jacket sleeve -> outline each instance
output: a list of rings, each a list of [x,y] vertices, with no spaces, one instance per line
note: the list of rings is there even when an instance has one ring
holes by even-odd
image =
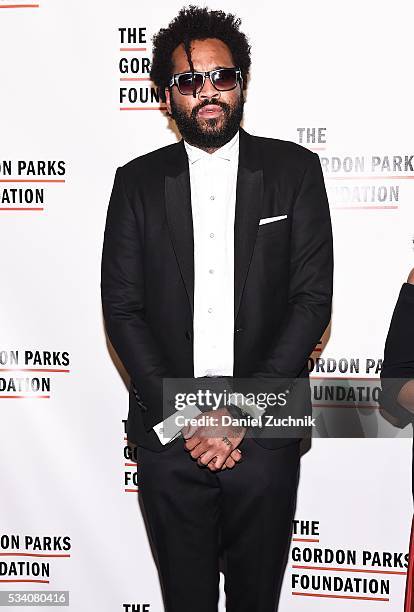
[[[101,294],[103,313],[107,334],[113,346],[130,376],[135,396],[142,411],[144,423],[148,431],[169,414],[163,412],[163,377],[172,377],[171,369],[163,356],[145,317],[144,251],[143,241],[144,221],[144,210],[141,202],[137,202],[133,208],[124,186],[122,168],[118,168],[116,174],[107,212],[101,263]]]
[[[382,388],[379,400],[381,407],[396,418],[402,427],[414,421],[414,414],[402,406],[397,399],[401,388],[406,384],[407,380],[414,379],[414,284],[404,283],[401,288],[391,321],[385,345],[383,364],[381,374],[381,384]]]
[[[288,306],[281,332],[255,372],[250,376],[262,378],[268,377],[294,379],[304,368],[310,355],[330,321],[333,279],[333,254],[332,233],[329,206],[319,157],[313,153],[305,172],[296,198],[292,208],[292,225]]]

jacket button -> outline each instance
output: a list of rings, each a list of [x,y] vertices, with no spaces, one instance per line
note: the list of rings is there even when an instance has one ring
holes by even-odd
[[[186,339],[190,341],[192,339],[192,335],[190,331],[188,330],[186,330],[185,335]]]
[[[244,331],[244,328],[240,328],[242,327],[238,328],[234,331],[237,333]]]

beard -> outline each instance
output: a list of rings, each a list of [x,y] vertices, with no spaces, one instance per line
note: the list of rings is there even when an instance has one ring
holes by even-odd
[[[171,96],[171,116],[175,121],[178,129],[183,138],[190,144],[202,149],[217,148],[221,147],[231,140],[238,130],[243,116],[244,102],[243,92],[241,89],[241,94],[239,99],[234,105],[230,105],[219,100],[212,101],[206,100],[193,108],[189,114],[179,108]],[[198,111],[205,106],[210,104],[218,106],[223,109],[223,115],[215,118],[198,118]]]

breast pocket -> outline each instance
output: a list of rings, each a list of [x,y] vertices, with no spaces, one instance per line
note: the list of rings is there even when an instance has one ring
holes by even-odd
[[[283,234],[287,230],[288,226],[288,217],[287,217],[259,225],[257,233],[257,241],[264,237],[271,236],[279,234]]]

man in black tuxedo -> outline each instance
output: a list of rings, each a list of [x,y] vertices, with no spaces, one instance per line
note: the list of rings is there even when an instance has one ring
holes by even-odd
[[[217,610],[220,556],[224,562],[226,609],[233,612],[270,612],[276,610],[289,544],[296,497],[300,455],[298,436],[280,437],[273,431],[248,427],[235,419],[249,411],[221,404],[214,413],[235,418],[215,436],[207,426],[194,424],[167,438],[164,420],[176,411],[163,401],[163,379],[208,380],[212,376],[229,383],[244,378],[257,383],[282,380],[281,387],[293,390],[297,381],[306,382],[304,413],[310,406],[307,360],[330,320],[333,260],[330,214],[318,155],[294,143],[250,135],[240,127],[250,63],[250,47],[234,15],[189,6],[155,36],[151,76],[183,138],[178,142],[139,157],[117,169],[108,209],[102,257],[102,305],[108,335],[131,378],[127,438],[138,445],[138,486],[147,516],[150,536],[155,547],[166,611],[212,612]]]

